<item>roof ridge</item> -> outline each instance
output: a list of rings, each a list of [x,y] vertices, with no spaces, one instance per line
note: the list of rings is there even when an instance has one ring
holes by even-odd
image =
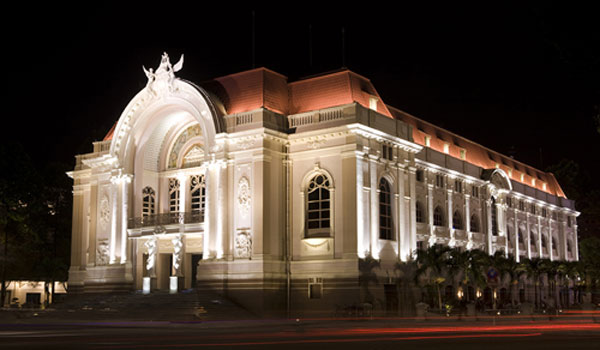
[[[421,122],[423,122],[437,129],[439,129],[449,133],[458,138],[465,140],[486,150],[486,151],[490,151],[519,164],[532,169],[543,173],[547,174],[550,173],[536,168],[530,165],[523,163],[523,162],[509,156],[507,156],[497,151],[491,149],[486,146],[480,144],[476,142],[466,138],[451,131],[443,128],[432,123],[417,117],[398,108],[389,105],[385,105],[392,109],[405,114],[411,117],[416,119]]]

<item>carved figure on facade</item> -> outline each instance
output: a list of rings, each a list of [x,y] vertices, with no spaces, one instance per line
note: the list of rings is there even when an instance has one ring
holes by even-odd
[[[147,249],[148,255],[148,257],[146,265],[146,270],[149,271],[153,270],[155,266],[156,260],[156,255],[158,247],[158,241],[156,236],[153,236],[153,237],[146,241],[144,244]]]
[[[109,247],[108,240],[104,239],[103,240],[99,240],[97,244],[96,255],[96,265],[100,266],[105,265],[107,265],[109,261]]]
[[[179,232],[172,240],[174,252],[173,255],[173,267],[176,273],[176,275],[178,275],[182,272],[180,271],[183,249],[183,234]]]
[[[252,237],[250,232],[246,231],[242,231],[237,233],[235,240],[235,258],[251,258],[252,254]]]
[[[169,57],[167,53],[163,53],[160,64],[155,73],[151,67],[148,71],[143,65],[143,70],[148,79],[146,87],[149,92],[153,95],[156,96],[175,91],[174,83],[175,79],[175,73],[182,69],[183,63],[183,54],[179,61],[173,66],[170,61]]]
[[[250,210],[250,206],[251,196],[249,185],[249,181],[247,177],[244,176],[240,178],[238,185],[238,200],[240,211],[242,216],[247,216]]]
[[[106,227],[108,224],[110,220],[110,213],[111,215],[109,199],[107,195],[104,195],[100,203],[100,222],[102,226],[102,227]]]

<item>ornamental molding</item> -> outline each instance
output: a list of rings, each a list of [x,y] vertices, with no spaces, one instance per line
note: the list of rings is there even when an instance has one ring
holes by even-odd
[[[252,253],[252,236],[250,231],[242,231],[237,233],[235,240],[235,248],[234,250],[235,258],[246,259],[251,259]]]
[[[97,244],[96,255],[96,265],[99,266],[107,265],[109,261],[109,248],[108,239],[100,239]]]
[[[248,177],[244,176],[240,178],[238,185],[238,201],[240,209],[241,214],[244,218],[249,214],[251,203],[251,195],[249,182]]]
[[[100,223],[102,228],[106,228],[107,227],[110,220],[111,210],[108,195],[104,194],[100,202]]]
[[[408,152],[412,153],[416,153],[420,152],[424,147],[413,142],[408,141],[398,137],[391,136],[379,130],[360,124],[355,123],[355,124],[348,125],[348,129],[353,133],[368,139],[374,140],[378,142],[387,142],[391,143],[396,147]]]

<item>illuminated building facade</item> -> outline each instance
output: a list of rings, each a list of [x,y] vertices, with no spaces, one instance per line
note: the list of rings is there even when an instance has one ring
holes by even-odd
[[[396,277],[395,263],[408,260],[416,249],[439,243],[466,249],[479,248],[491,253],[500,250],[519,257],[547,257],[554,260],[578,260],[575,204],[565,197],[554,177],[419,119],[385,104],[369,80],[346,69],[289,83],[286,77],[264,68],[228,75],[198,85],[176,77],[184,61],[172,65],[165,53],[157,70],[146,71],[148,85],[133,98],[103,141],[95,142],[93,153],[76,156],[76,167],[69,175],[74,179],[73,236],[69,289],[76,292],[142,289],[210,288],[224,291],[228,296],[253,310],[322,310],[361,301],[359,260],[369,256],[381,261],[376,272],[383,284],[392,284]],[[375,293],[385,298],[382,285]]]

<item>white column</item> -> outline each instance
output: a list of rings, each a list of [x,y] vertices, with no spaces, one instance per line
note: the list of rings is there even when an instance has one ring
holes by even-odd
[[[370,238],[371,254],[373,258],[378,259],[379,257],[378,237],[379,225],[379,212],[378,197],[377,174],[377,160],[375,155],[369,155],[370,181],[370,203],[371,231]]]
[[[467,240],[468,238],[467,248],[468,250],[472,249],[473,245],[473,235],[471,231],[470,222],[471,215],[470,212],[470,195],[465,193],[464,197],[465,221],[465,229],[467,233]]]
[[[367,256],[368,247],[367,238],[365,232],[365,227],[366,211],[364,207],[364,183],[363,156],[362,152],[356,152],[356,204],[357,213],[356,211],[357,225],[357,254],[359,258],[363,258]],[[299,211],[303,214],[304,210]],[[302,203],[304,203],[304,197]]]
[[[118,225],[117,221],[118,215],[117,209],[118,189],[118,181],[116,177],[111,177],[111,208],[112,206],[111,215],[111,230],[109,246],[109,263],[114,264],[116,260],[116,253],[117,235]]]
[[[493,254],[492,237],[492,214],[491,216],[492,206],[491,199],[488,199],[484,202],[486,203],[487,233],[487,237],[488,254]]]
[[[215,213],[217,218],[217,227],[216,248],[217,258],[220,259],[224,258],[225,246],[227,239],[225,236],[227,233],[227,210],[228,206],[227,193],[227,163],[224,161],[218,163],[217,170],[217,212]]]
[[[554,260],[553,249],[554,248],[553,243],[552,223],[552,221],[549,217],[547,221],[548,227],[548,235],[549,243],[548,241],[549,251],[549,257],[552,262]],[[549,210],[548,212],[550,215],[551,217],[551,213]]]
[[[578,226],[576,223],[575,217],[574,216],[572,220],[573,224],[573,232],[574,240],[573,249],[573,253],[574,261],[579,261],[578,242],[578,233],[577,235],[578,230]]]
[[[128,218],[128,214],[129,184],[131,183],[132,175],[125,175],[121,177],[121,198],[122,202],[121,219],[121,256],[120,263],[123,264],[127,262],[127,239],[128,237],[127,232]]]
[[[409,246],[410,248],[410,242],[409,237],[403,226],[406,221],[405,215],[404,192],[405,187],[404,168],[399,168],[396,173],[397,177],[396,183],[397,193],[395,194],[396,202],[396,220],[394,220],[394,228],[396,232],[397,242],[397,250],[398,258],[405,261],[410,253]]]
[[[527,238],[526,242],[527,248],[527,255],[528,259],[531,259],[531,240],[530,227],[529,222],[530,214],[528,211],[526,214],[526,227],[527,233],[526,231]]]
[[[409,175],[410,197],[410,219],[408,223],[410,231],[410,253],[415,252],[417,248],[417,236],[416,207],[416,168],[410,166],[409,171]]]
[[[433,212],[433,184],[428,183],[427,185],[428,189],[428,193],[427,198],[428,203],[427,208],[428,208],[428,212],[429,236],[430,234],[429,241],[429,246],[436,242],[436,238],[434,229]]]
[[[518,225],[518,212],[516,208],[514,210],[514,222],[515,242],[515,258],[516,262],[520,262],[520,251],[519,242],[520,237]]]
[[[450,240],[449,244],[450,248],[455,246],[455,234],[453,226],[453,213],[452,209],[453,191],[448,185],[447,194],[447,208],[448,216],[447,225],[450,236]]]
[[[180,219],[180,223],[184,224],[183,223],[183,216],[186,211],[187,207],[187,197],[189,192],[188,177],[189,176],[183,173],[176,175],[179,182],[179,211],[181,214]]]
[[[539,258],[542,258],[543,256],[542,241],[542,231],[541,218],[538,214],[537,216],[537,220],[538,234],[538,246]]]

